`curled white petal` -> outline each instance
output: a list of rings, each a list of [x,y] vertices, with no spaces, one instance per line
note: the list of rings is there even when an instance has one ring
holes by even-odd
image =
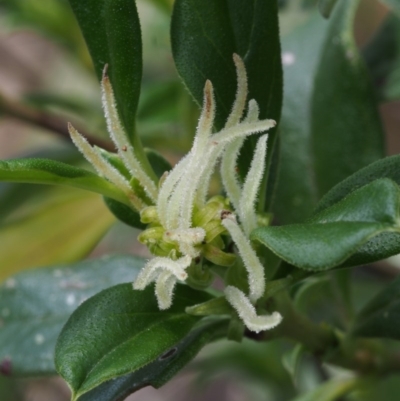
[[[176,228],[178,220],[179,212],[179,203],[176,212],[170,211],[168,206],[172,195],[176,190],[181,179],[185,172],[190,161],[190,153],[180,160],[168,174],[165,180],[160,189],[157,202],[157,210],[160,221],[164,227],[170,228]]]
[[[259,108],[258,104],[255,99],[251,99],[248,104],[248,111],[245,120],[247,122],[253,122],[258,120],[259,116]]]
[[[164,310],[170,308],[172,304],[173,297],[173,293],[175,286],[177,282],[176,277],[168,271],[163,271],[159,276],[156,281],[155,292],[157,298],[158,304],[160,310]]]
[[[201,171],[197,185],[196,194],[196,198],[195,202],[198,207],[203,207],[206,201],[207,196],[210,183],[211,177],[215,169],[215,167],[223,151],[223,145],[219,145],[211,141],[211,143],[205,156],[203,160],[203,167]]]
[[[222,222],[223,226],[227,229],[237,247],[246,269],[248,273],[248,278],[250,290],[250,298],[252,302],[256,301],[264,294],[265,288],[265,282],[264,269],[250,243],[240,228],[237,222],[231,219],[224,219]]]
[[[109,133],[117,148],[119,154],[125,165],[131,173],[133,177],[137,178],[149,197],[155,202],[157,198],[157,187],[153,180],[148,176],[135,156],[133,148],[125,132],[119,119],[117,108],[112,87],[108,77],[104,76],[101,83],[102,91],[102,102]]]
[[[204,90],[204,96],[203,107],[196,134],[191,153],[190,162],[180,184],[183,190],[174,194],[173,202],[180,202],[179,228],[187,228],[191,227],[191,218],[197,189],[198,189],[208,165],[204,155],[210,151],[209,146],[209,140],[212,130],[215,114],[215,103],[212,84],[207,80]]]
[[[221,174],[222,182],[228,197],[235,209],[239,210],[239,201],[242,191],[242,187],[238,179],[238,175],[236,169],[238,157],[245,138],[239,137],[227,144],[224,151],[221,162]],[[247,115],[244,121],[247,122],[254,122],[258,120],[259,112],[259,108],[257,102],[253,99],[249,101]]]
[[[221,143],[226,143],[230,142],[239,137],[245,137],[255,133],[259,133],[270,129],[276,126],[276,121],[269,119],[252,122],[245,121],[237,125],[220,131],[212,136],[212,140]]]
[[[250,233],[257,227],[257,219],[255,205],[262,178],[264,174],[268,134],[264,135],[258,140],[252,162],[244,183],[242,192],[239,203],[238,212],[242,226],[247,237],[249,237]]]
[[[196,228],[182,229],[178,229],[174,230],[166,231],[165,236],[168,240],[184,243],[196,245],[201,243],[204,239],[206,234],[205,230],[201,227],[194,227]]]
[[[152,259],[144,266],[135,280],[133,284],[133,288],[137,290],[141,290],[143,289],[157,278],[159,274],[159,270],[163,270],[167,271],[178,279],[183,281],[187,278],[187,274],[185,270],[191,263],[191,259],[188,255],[176,260],[173,260],[167,257],[157,257]]]
[[[179,249],[182,254],[190,256],[192,258],[199,256],[200,252],[199,250],[195,249],[194,245],[198,245],[204,241],[206,233],[204,229],[200,227],[194,227],[196,228],[170,230],[165,232],[164,237],[168,240],[172,241],[176,241],[179,245]]]
[[[225,125],[225,129],[226,128],[236,125],[240,120],[243,114],[245,108],[248,91],[248,86],[246,70],[244,63],[240,56],[234,53],[233,58],[235,64],[237,76],[237,82],[238,82],[236,95],[232,110]]]
[[[245,138],[237,138],[227,145],[223,154],[221,164],[221,174],[222,182],[228,197],[236,211],[239,207],[239,201],[242,190],[241,186],[239,182],[238,177],[236,170],[237,159],[239,154],[240,149],[242,146]]]
[[[277,326],[282,320],[282,316],[278,312],[274,312],[270,315],[264,315],[258,316],[254,307],[250,301],[242,291],[237,288],[232,286],[227,286],[224,291],[227,300],[235,309],[247,328],[252,331],[257,333],[261,331],[269,330]]]
[[[72,140],[75,145],[81,152],[84,156],[100,175],[106,178],[122,189],[126,192],[131,190],[129,183],[116,168],[111,165],[103,158],[98,150],[90,145],[86,139],[70,124],[68,124],[68,129]]]

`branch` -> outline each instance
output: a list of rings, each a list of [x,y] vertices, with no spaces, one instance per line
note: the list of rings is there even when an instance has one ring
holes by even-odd
[[[36,109],[32,107],[21,104],[0,95],[0,112],[1,112],[9,116],[46,130],[61,137],[71,143],[71,141],[67,126],[68,122],[59,117],[44,111]],[[88,141],[92,145],[94,145],[114,153],[115,149],[111,142],[100,139],[87,132],[78,126],[78,130]]]

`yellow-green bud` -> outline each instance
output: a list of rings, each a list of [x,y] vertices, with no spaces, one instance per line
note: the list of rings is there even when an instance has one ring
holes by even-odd
[[[156,206],[150,206],[141,210],[140,215],[140,219],[142,223],[147,224],[160,224],[159,220]]]

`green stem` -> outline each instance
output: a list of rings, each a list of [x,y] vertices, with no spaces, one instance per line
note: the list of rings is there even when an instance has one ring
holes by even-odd
[[[291,339],[302,344],[311,351],[317,355],[322,354],[337,344],[337,339],[332,328],[327,325],[314,323],[309,318],[295,310],[295,309],[287,293],[285,293],[276,298],[278,310],[284,318],[282,322],[275,330],[274,337],[283,337]]]
[[[140,138],[138,134],[136,132],[134,136],[133,134],[133,139],[132,144],[134,151],[136,157],[145,171],[149,176],[155,183],[158,183],[158,179],[149,161],[145,152]]]

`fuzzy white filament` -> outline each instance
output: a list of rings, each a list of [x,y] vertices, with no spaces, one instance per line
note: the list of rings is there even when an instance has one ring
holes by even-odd
[[[233,106],[224,128],[227,128],[235,125],[239,123],[242,117],[245,108],[248,90],[247,76],[245,66],[242,59],[237,54],[233,54],[233,59],[235,64],[237,77],[237,90]],[[207,164],[199,185],[198,195],[196,200],[199,207],[203,207],[207,196],[210,180],[219,156],[223,152],[223,148],[221,146],[221,151],[216,153],[213,160]],[[237,153],[243,143],[244,138],[240,138],[233,141],[238,148]],[[227,148],[233,144],[233,143],[227,145]]]
[[[94,168],[98,173],[99,175],[103,176],[126,194],[136,209],[140,210],[146,206],[134,193],[129,183],[117,169],[105,160],[97,149],[91,146],[85,138],[69,123],[68,128],[71,138],[76,147],[77,147],[86,159]]]
[[[250,298],[252,302],[257,301],[264,294],[265,288],[265,284],[264,269],[249,241],[244,234],[235,220],[227,218],[222,221],[223,226],[227,229],[237,247],[246,269],[248,273],[248,278],[250,290]]]
[[[200,227],[184,229],[178,229],[165,232],[164,236],[167,240],[172,241],[179,243],[179,248],[182,253],[189,256],[193,258],[199,256],[199,250],[196,250],[194,246],[200,244],[204,240],[206,233],[204,229]]]
[[[258,140],[252,162],[244,183],[242,192],[239,203],[238,212],[241,224],[247,237],[249,237],[251,232],[257,227],[257,217],[255,209],[255,205],[259,189],[264,172],[267,147],[268,134],[265,134]]]
[[[160,221],[163,226],[171,229],[174,225],[171,217],[172,213],[170,213],[169,206],[170,197],[171,197],[178,183],[184,174],[190,161],[190,153],[180,160],[168,174],[160,189],[158,198],[157,203],[157,210]],[[179,207],[179,203],[177,206]]]
[[[236,54],[233,55],[233,60],[235,64],[237,77],[237,90],[234,103],[230,114],[225,125],[225,129],[235,125],[239,123],[242,117],[246,104],[247,97],[248,93],[248,88],[247,75],[244,63],[242,59]]]
[[[176,190],[170,202],[180,202],[179,227],[183,229],[191,227],[191,219],[196,191],[201,180],[202,174],[208,163],[204,158],[205,153],[208,152],[209,141],[212,131],[213,124],[215,116],[215,103],[212,83],[207,80],[204,89],[203,109],[199,121],[194,142],[191,153],[190,163],[180,185],[180,191]]]
[[[187,278],[187,274],[184,270],[191,264],[191,259],[189,256],[185,256],[175,261],[166,257],[157,257],[150,260],[143,268],[137,277],[132,287],[137,290],[142,290],[149,284],[155,280],[156,280],[161,270],[161,271],[165,270],[167,271],[178,279],[183,281]]]
[[[177,281],[175,276],[168,271],[163,271],[159,276],[156,281],[155,292],[157,298],[158,304],[160,310],[164,310],[170,308],[172,304],[173,296],[173,291]]]
[[[223,130],[213,135],[212,139],[216,142],[226,144],[233,141],[234,139],[248,136],[252,134],[263,132],[275,127],[276,121],[269,119],[252,122],[245,121],[237,125]]]
[[[274,312],[270,315],[264,315],[258,316],[254,307],[250,301],[242,291],[237,288],[232,286],[227,286],[224,291],[227,300],[235,309],[247,328],[252,331],[257,333],[261,331],[269,330],[277,326],[282,320],[282,316],[278,312]]]
[[[242,192],[242,188],[238,179],[238,175],[236,169],[237,161],[240,150],[244,142],[244,138],[237,138],[227,145],[223,154],[221,164],[221,176],[224,187],[228,197],[234,206],[235,210],[239,210],[239,203],[240,195]],[[247,115],[244,121],[247,122],[254,122],[258,120],[259,110],[257,102],[253,99],[249,101]]]
[[[102,90],[102,101],[108,128],[110,136],[117,148],[118,152],[126,167],[129,170],[133,177],[137,178],[152,201],[156,201],[158,191],[156,185],[143,169],[136,157],[133,148],[128,139],[119,119],[117,108],[112,87],[108,77],[104,74],[101,84]]]

